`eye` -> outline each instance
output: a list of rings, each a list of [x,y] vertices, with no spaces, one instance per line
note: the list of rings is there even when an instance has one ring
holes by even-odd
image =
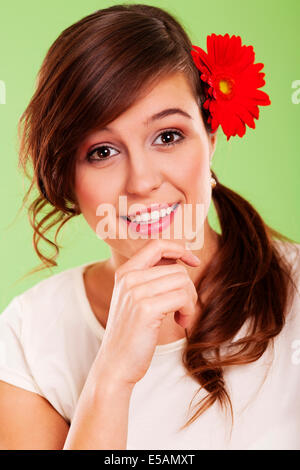
[[[182,141],[184,138],[182,133],[176,130],[166,130],[159,134],[158,138],[162,136],[164,136],[164,139],[168,141],[166,142],[159,145],[167,146],[174,145]],[[174,140],[174,135],[176,135],[180,137],[180,139]],[[173,134],[173,138],[172,136]]]
[[[99,162],[100,161],[105,161],[111,158],[115,155],[110,155],[110,151],[108,149],[116,150],[114,148],[109,146],[103,145],[102,145],[95,148],[88,152],[86,156],[86,160],[89,162],[95,161]],[[99,156],[100,154],[100,158],[92,158],[93,155],[97,153]]]
[[[115,151],[117,150],[107,145],[100,145],[96,147],[88,152],[85,158],[88,162],[101,162],[106,161],[115,156],[115,154],[111,155],[109,148]],[[157,145],[164,147],[168,147],[179,143],[184,140],[184,136],[180,131],[176,130],[170,130],[172,129],[161,132],[155,140],[156,141],[159,137],[163,136],[164,140],[168,141],[163,143]],[[100,155],[100,157],[92,158],[94,154]],[[175,135],[181,138],[174,140],[174,135]]]

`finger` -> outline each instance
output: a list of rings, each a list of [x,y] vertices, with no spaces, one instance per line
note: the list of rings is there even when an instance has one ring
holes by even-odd
[[[187,269],[181,264],[176,263],[171,265],[157,266],[152,267],[144,270],[140,269],[141,270],[135,270],[127,272],[124,274],[123,278],[126,289],[129,289],[135,286],[146,283],[154,279],[158,279],[162,277],[167,276],[170,274],[179,273],[184,273],[188,277]]]
[[[148,321],[155,323],[159,320],[162,320],[169,313],[179,311],[180,314],[177,322],[184,328],[188,327],[193,322],[193,318],[195,314],[195,305],[191,300],[185,289],[177,289],[167,293],[154,296],[150,298],[144,298],[138,305],[144,305],[146,313],[148,316]],[[142,312],[143,308],[141,308]]]
[[[143,269],[154,266],[162,257],[169,258],[180,259],[186,263],[197,267],[200,264],[191,252],[191,251],[177,243],[169,240],[151,240],[148,244],[140,250],[121,266],[117,270],[118,274],[121,275],[129,271],[136,269]]]
[[[182,272],[175,272],[169,274],[165,276],[161,276],[155,279],[150,280],[134,286],[133,288],[128,291],[128,292],[132,297],[134,303],[144,298],[149,297],[149,292],[152,297],[163,293],[181,288],[186,289],[188,294],[193,302],[197,302],[194,295],[195,291],[194,285],[188,276],[188,275]]]

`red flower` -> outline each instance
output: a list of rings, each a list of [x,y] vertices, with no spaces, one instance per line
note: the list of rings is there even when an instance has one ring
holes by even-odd
[[[241,137],[246,133],[245,123],[251,128],[255,128],[254,118],[259,119],[259,106],[265,106],[271,104],[269,97],[266,93],[257,89],[265,85],[264,74],[259,71],[264,67],[263,63],[254,64],[255,55],[252,46],[241,46],[241,36],[217,35],[213,34],[207,37],[207,53],[197,46],[192,46],[195,50],[191,50],[194,63],[201,72],[201,79],[209,85],[206,94],[206,100],[203,105],[205,109],[209,110],[210,116],[207,121],[211,124],[211,129],[214,133],[220,124],[228,139],[237,134]]]

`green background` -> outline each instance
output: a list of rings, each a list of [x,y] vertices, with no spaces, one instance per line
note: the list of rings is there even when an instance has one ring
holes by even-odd
[[[272,102],[271,106],[260,108],[260,117],[254,130],[247,127],[246,135],[242,138],[232,137],[228,143],[223,133],[219,131],[218,144],[212,166],[221,182],[240,194],[253,204],[268,224],[296,241],[300,242],[300,222],[299,213],[300,191],[299,183],[300,163],[298,146],[300,123],[300,104],[292,104],[292,83],[300,78],[300,51],[299,30],[300,0],[254,0],[250,1],[234,0],[216,0],[212,2],[195,0],[141,1],[139,2],[165,8],[181,22],[190,36],[193,44],[206,49],[206,36],[212,33],[241,35],[243,44],[254,46],[256,61],[265,63],[266,85],[261,89],[268,93]],[[83,17],[99,9],[119,3],[134,3],[138,2],[56,0],[46,1],[1,1],[0,20],[0,79],[6,84],[6,104],[0,104],[1,208],[1,262],[0,312],[12,298],[43,279],[63,270],[91,261],[108,257],[111,251],[104,241],[98,239],[81,215],[70,221],[60,232],[59,242],[62,247],[56,268],[44,270],[20,281],[21,277],[40,263],[32,244],[32,230],[25,210],[17,216],[28,182],[18,168],[17,122],[33,94],[36,76],[47,50],[62,30]],[[216,228],[215,211],[212,204],[209,214],[210,223]]]

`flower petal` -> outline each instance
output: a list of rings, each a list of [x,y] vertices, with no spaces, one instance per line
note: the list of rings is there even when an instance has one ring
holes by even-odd
[[[259,106],[265,106],[271,104],[268,94],[258,89],[265,85],[265,73],[261,72],[264,66],[263,62],[254,64],[255,56],[253,46],[242,45],[241,37],[234,35],[230,37],[228,33],[223,36],[214,34],[207,36],[207,53],[197,46],[193,46],[192,56],[197,67],[201,72],[200,78],[210,86],[205,88],[206,100],[203,107],[209,111],[210,116],[209,120],[212,129],[216,130],[220,124],[229,141],[230,136],[238,135],[242,137],[246,131],[246,125],[255,129],[255,121],[259,116]],[[231,83],[227,93],[226,88],[220,86],[221,81]]]

